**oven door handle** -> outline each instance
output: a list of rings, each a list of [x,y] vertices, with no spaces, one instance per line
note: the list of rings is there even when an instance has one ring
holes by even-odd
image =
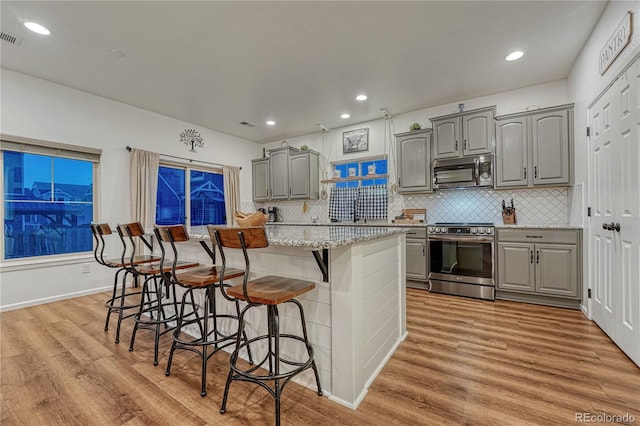
[[[466,242],[473,242],[490,243],[494,243],[494,238],[490,237],[472,236],[467,237],[467,236],[463,237],[457,236],[428,236],[429,241],[443,241]]]

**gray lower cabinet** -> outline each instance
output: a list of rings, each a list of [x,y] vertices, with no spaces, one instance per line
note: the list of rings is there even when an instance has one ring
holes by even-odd
[[[492,153],[494,148],[495,130],[494,124],[495,106],[444,116],[431,118],[433,129],[433,159],[441,159],[486,154]]]
[[[290,147],[276,148],[269,151],[269,157],[258,159],[252,161],[252,177],[253,201],[262,202],[272,200],[305,199],[319,199],[319,153],[312,151],[302,151]]]
[[[572,181],[573,147],[572,117],[573,111],[573,105],[563,105],[545,109],[496,117],[496,154],[495,158],[496,188],[569,185]]]
[[[430,192],[432,188],[431,165],[431,129],[396,134],[397,156],[398,193],[411,193]]]
[[[497,259],[498,273],[497,284],[498,296],[513,293],[525,293],[534,296],[543,296],[535,299],[536,302],[544,302],[544,297],[579,300],[581,296],[581,265],[580,261],[581,231],[573,229],[497,229]]]
[[[427,232],[426,228],[413,228],[406,234],[406,278],[408,287],[427,289],[428,265],[428,255]]]
[[[254,201],[268,201],[270,197],[270,162],[269,158],[263,158],[252,161],[252,192]]]

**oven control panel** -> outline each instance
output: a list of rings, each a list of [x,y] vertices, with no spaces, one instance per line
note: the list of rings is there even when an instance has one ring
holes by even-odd
[[[474,235],[494,235],[494,226],[428,226],[428,234],[451,235],[457,235],[461,236]]]

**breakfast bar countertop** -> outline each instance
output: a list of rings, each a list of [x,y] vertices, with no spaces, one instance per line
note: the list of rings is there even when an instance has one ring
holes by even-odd
[[[578,225],[560,224],[495,224],[495,228],[514,229],[583,229],[583,227]]]
[[[352,226],[336,226],[330,225],[320,226],[296,225],[281,225],[269,224],[266,228],[269,245],[304,248],[313,250],[335,248],[378,239],[407,232],[405,228],[398,227],[378,226],[374,227]],[[198,240],[205,240],[210,238],[205,227],[193,227],[189,233],[191,238]]]

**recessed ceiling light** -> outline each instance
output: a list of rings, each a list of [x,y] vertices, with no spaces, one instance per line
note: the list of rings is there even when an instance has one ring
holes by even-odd
[[[524,53],[521,51],[515,51],[511,53],[505,58],[508,61],[513,61],[518,59],[522,57]]]
[[[345,113],[340,116],[342,119],[346,119],[351,117],[350,114],[346,113]]]
[[[33,22],[26,22],[24,25],[30,30],[36,33],[43,35],[48,35],[51,33],[48,29],[41,25]]]
[[[276,124],[275,121],[271,120],[267,121],[266,120],[266,124],[270,126],[274,126]]]
[[[361,101],[365,101],[367,98],[368,97],[364,94],[359,94],[361,95],[356,96],[356,100]]]

